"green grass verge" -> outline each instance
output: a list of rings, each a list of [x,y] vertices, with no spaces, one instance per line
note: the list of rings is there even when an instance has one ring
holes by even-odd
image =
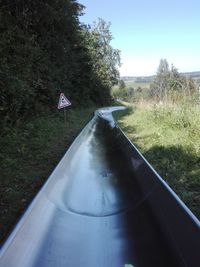
[[[63,112],[61,111],[56,115],[40,118],[25,124],[18,128],[7,130],[6,134],[1,137],[0,142],[1,152],[0,156],[1,168],[1,176],[0,180],[1,184],[0,193],[0,223],[1,227],[0,232],[0,241],[2,242],[13,227],[20,216],[46,180],[62,157],[71,143],[86,123],[92,116],[93,111],[97,108],[92,107],[91,108],[75,110],[67,110],[67,122],[64,124]]]
[[[200,107],[183,105],[177,106],[149,106],[144,104],[144,105],[136,107],[129,107],[127,110],[118,112],[114,115],[122,129],[126,133],[130,139],[139,149],[156,170],[193,212],[199,219],[200,217],[200,162],[200,140],[199,136],[200,130]]]

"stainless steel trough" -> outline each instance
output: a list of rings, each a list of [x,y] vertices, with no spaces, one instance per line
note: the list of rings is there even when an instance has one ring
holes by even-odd
[[[127,265],[138,267],[200,267],[200,225],[197,219],[155,171],[114,122],[111,112],[120,108],[118,107],[97,110],[93,118],[86,126],[75,140],[49,178],[19,222],[1,249],[0,262],[0,267],[112,267],[123,267]]]

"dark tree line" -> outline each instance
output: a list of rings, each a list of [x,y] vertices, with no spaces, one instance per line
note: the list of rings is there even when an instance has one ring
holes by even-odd
[[[4,124],[13,124],[22,119],[32,116],[37,116],[56,108],[59,92],[64,92],[70,99],[74,106],[79,105],[87,105],[93,102],[101,105],[106,104],[111,100],[110,91],[112,85],[116,83],[118,76],[117,66],[120,62],[119,51],[114,49],[109,45],[112,38],[109,28],[110,25],[103,20],[99,19],[97,23],[91,26],[87,26],[80,23],[79,18],[85,8],[75,0],[6,0],[1,2],[0,9],[0,30],[1,34],[0,43],[0,82],[1,122]]]

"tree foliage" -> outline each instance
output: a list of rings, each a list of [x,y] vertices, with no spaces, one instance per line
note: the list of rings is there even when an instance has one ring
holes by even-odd
[[[119,89],[124,89],[126,86],[124,80],[120,79],[119,82]]]
[[[29,0],[16,0],[14,1],[6,0],[1,4],[0,11],[0,29],[1,33],[0,46],[0,86],[1,94],[0,98],[1,104],[1,121],[5,124],[11,124],[19,122],[22,119],[32,116],[37,116],[52,109],[56,108],[59,92],[64,92],[71,100],[74,106],[83,104],[88,105],[91,101],[101,104],[101,105],[110,100],[110,89],[112,85],[116,80],[118,76],[118,72],[116,67],[119,62],[119,52],[111,47],[110,43],[111,39],[111,34],[109,30],[110,25],[101,19],[94,25],[90,27],[83,25],[79,22],[79,16],[82,14],[84,7],[75,0],[37,0],[33,1]]]
[[[110,26],[111,24],[99,18],[97,22],[94,22],[92,26],[90,25],[86,26],[84,31],[85,35],[85,40],[87,40],[87,48],[91,58],[91,63],[93,72],[90,78],[91,82],[94,92],[92,99],[96,102],[97,101],[102,104],[111,100],[110,93],[112,86],[118,82],[119,74],[117,67],[120,66],[120,54],[119,50],[113,48],[110,43],[112,39],[112,35],[110,31]]]
[[[151,96],[157,97],[157,99],[162,100],[164,99],[167,100],[169,94],[173,94],[174,92],[178,92],[190,95],[196,90],[196,87],[193,80],[184,76],[180,75],[176,67],[175,68],[173,64],[169,69],[169,65],[166,59],[161,59],[158,67],[156,75],[153,81],[150,86],[150,92]]]

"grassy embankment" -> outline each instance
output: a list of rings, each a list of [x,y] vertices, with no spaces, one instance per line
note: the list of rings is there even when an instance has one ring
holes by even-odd
[[[129,103],[129,109],[115,114],[119,124],[130,139],[140,150],[147,159],[154,167],[157,171],[166,181],[199,219],[200,217],[200,105],[176,104],[169,104],[157,105],[147,102],[143,102],[134,105]]]
[[[96,107],[76,110],[75,111],[67,109],[67,122],[64,124],[63,113],[61,110],[59,114],[41,118],[23,125],[19,128],[10,129],[0,138],[1,155],[0,153],[1,168],[0,209],[0,226],[0,243],[12,228],[18,219],[55,167],[69,146],[88,120],[92,117],[92,114]]]

